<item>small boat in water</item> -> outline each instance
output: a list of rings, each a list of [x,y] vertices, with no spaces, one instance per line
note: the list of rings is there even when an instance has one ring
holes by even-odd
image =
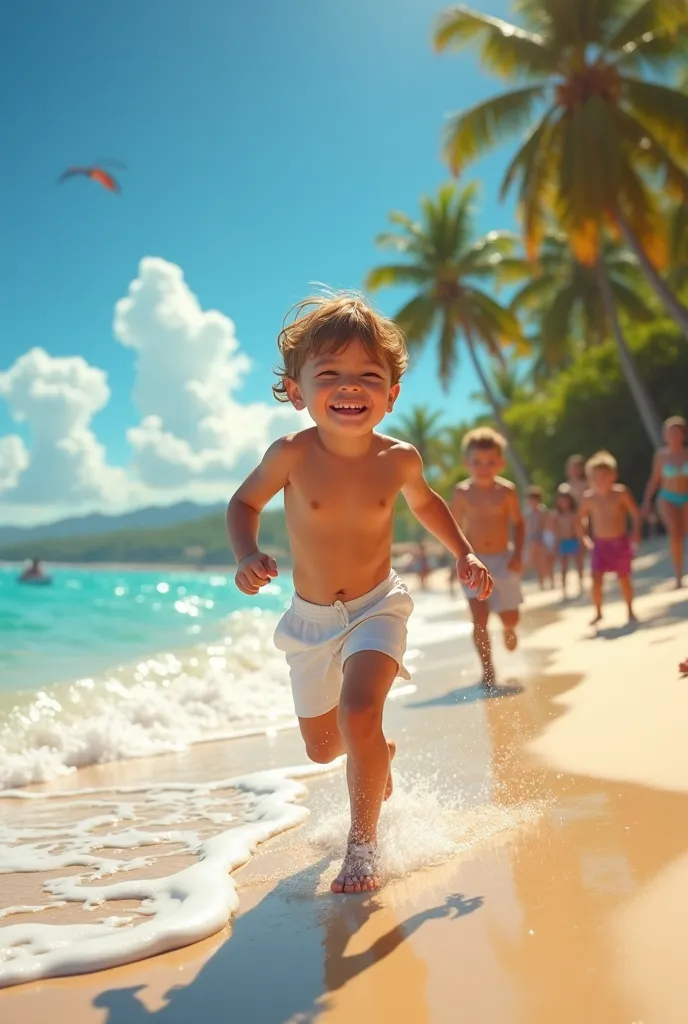
[[[53,582],[52,577],[45,573],[39,560],[32,560],[17,578],[18,583],[37,585],[48,585]]]

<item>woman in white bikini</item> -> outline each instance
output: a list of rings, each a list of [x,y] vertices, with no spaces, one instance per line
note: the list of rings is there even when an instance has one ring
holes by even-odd
[[[666,420],[664,424],[665,446],[656,452],[650,477],[646,486],[642,508],[643,515],[647,518],[650,513],[652,499],[656,492],[658,511],[668,533],[672,560],[675,571],[677,588],[682,586],[685,537],[688,533],[688,448],[686,444],[688,437],[688,426],[684,417],[676,416]]]

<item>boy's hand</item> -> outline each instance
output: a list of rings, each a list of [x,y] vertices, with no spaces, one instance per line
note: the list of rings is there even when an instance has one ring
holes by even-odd
[[[277,562],[270,556],[258,551],[244,557],[238,564],[235,576],[235,582],[239,590],[248,595],[254,595],[273,578],[278,575]]]
[[[640,546],[642,539],[641,531],[639,527],[632,530],[630,538],[631,542],[634,546]]]
[[[589,535],[585,535],[583,539],[583,544],[587,551],[593,551],[594,547],[594,541]]]
[[[493,587],[493,582],[486,567],[474,554],[470,553],[458,559],[456,563],[457,573],[460,582],[477,591],[476,596],[478,600],[486,600],[491,594]]]
[[[508,571],[513,573],[520,574],[522,570],[522,559],[520,555],[513,554],[507,565]]]

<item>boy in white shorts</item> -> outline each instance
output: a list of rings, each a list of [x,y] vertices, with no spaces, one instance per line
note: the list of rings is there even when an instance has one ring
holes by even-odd
[[[277,339],[283,363],[273,390],[277,399],[309,412],[316,426],[278,439],[233,496],[227,510],[228,532],[237,562],[236,584],[243,593],[255,594],[278,573],[274,559],[258,550],[259,514],[272,497],[283,489],[296,595],[275,631],[275,644],[286,653],[297,715],[309,758],[324,764],[346,752],[351,825],[344,863],[331,888],[334,893],[362,892],[379,888],[376,830],[382,802],[391,792],[391,761],[396,747],[382,735],[383,702],[397,674],[409,678],[403,663],[412,598],[391,567],[394,502],[400,491],[419,522],[438,538],[456,558],[458,576],[479,601],[490,596],[491,580],[443,501],[425,482],[420,455],[411,445],[373,431],[395,404],[407,361],[405,338],[399,328],[355,296],[305,300]]]
[[[524,522],[515,485],[498,475],[504,468],[506,443],[503,437],[490,428],[484,427],[469,432],[463,437],[462,450],[470,477],[457,485],[450,506],[452,512],[470,540],[493,580],[493,592],[488,602],[477,602],[472,592],[465,589],[474,622],[474,640],[483,668],[483,686],[490,690],[496,684],[487,625],[490,611],[497,612],[503,624],[505,645],[512,652],[517,646],[517,628],[522,597],[520,578],[525,529]]]

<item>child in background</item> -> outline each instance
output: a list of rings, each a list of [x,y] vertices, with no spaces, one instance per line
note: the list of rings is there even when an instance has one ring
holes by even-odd
[[[556,554],[559,560],[563,595],[565,600],[568,596],[567,589],[567,578],[569,562],[573,561],[577,568],[579,579],[579,597],[582,592],[583,586],[583,546],[579,537],[578,518],[578,506],[569,484],[561,484],[556,491],[555,506],[552,519],[556,541]]]
[[[408,674],[403,664],[408,618],[414,605],[406,587],[390,566],[396,496],[401,492],[417,520],[452,553],[459,577],[477,600],[488,598],[492,582],[441,497],[425,482],[421,457],[413,446],[376,432],[375,428],[394,407],[407,361],[406,339],[395,323],[378,314],[356,295],[308,300],[299,307],[295,320],[284,327],[278,342],[283,363],[273,390],[276,398],[310,414],[315,425],[277,440],[230,500],[227,512],[228,532],[237,563],[236,584],[244,594],[255,595],[279,573],[274,559],[257,547],[261,510],[278,492],[283,490],[287,530],[293,563],[294,599],[275,629],[275,645],[286,654],[298,722],[310,759],[327,764],[345,752],[352,823],[343,864],[331,887],[334,893],[364,893],[380,887],[376,830],[382,802],[392,792],[391,761],[396,747],[384,737],[382,726],[384,702],[396,676]]]
[[[464,458],[470,477],[457,485],[450,506],[457,521],[464,529],[492,577],[493,589],[489,602],[481,602],[464,587],[474,621],[474,640],[483,668],[483,686],[489,690],[496,684],[487,625],[490,611],[496,612],[502,621],[505,646],[512,652],[517,646],[517,628],[519,620],[519,607],[522,602],[520,579],[525,528],[515,484],[497,475],[504,469],[506,440],[489,427],[472,430],[464,436],[462,447]]]
[[[542,501],[542,487],[532,486],[527,489],[527,510],[525,516],[525,550],[524,569],[533,571],[538,579],[541,591],[548,580],[552,586],[551,563],[550,555],[545,542],[545,533],[548,525],[549,511]]]
[[[574,454],[567,459],[565,467],[567,482],[577,507],[581,504],[585,493],[588,488],[588,482],[586,478],[586,465],[584,457],[579,454]]]
[[[579,535],[592,551],[593,601],[596,613],[590,625],[596,625],[602,618],[603,577],[605,573],[616,573],[622,593],[627,605],[629,623],[637,621],[633,609],[633,588],[631,579],[632,545],[639,543],[641,518],[639,509],[629,489],[624,485],[617,483],[617,461],[608,451],[599,451],[586,462],[586,473],[590,486],[584,497],[579,509]],[[586,532],[591,525],[594,535],[594,542]],[[629,518],[632,524],[630,537],[628,530]]]

